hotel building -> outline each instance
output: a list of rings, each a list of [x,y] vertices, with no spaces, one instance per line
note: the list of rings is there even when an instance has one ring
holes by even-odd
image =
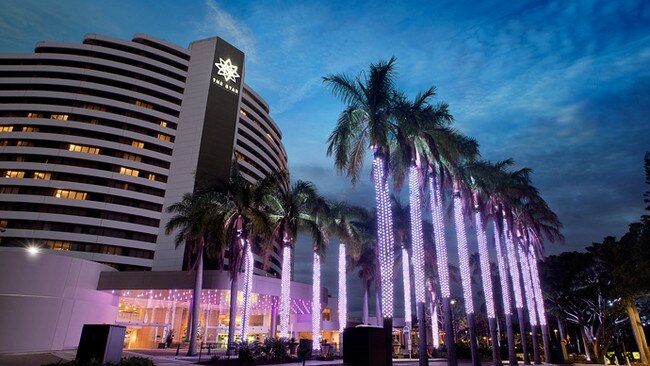
[[[196,41],[186,48],[143,34],[136,34],[131,41],[90,34],[80,43],[42,42],[29,54],[0,54],[0,228],[0,276],[0,326],[9,327],[36,321],[50,325],[36,327],[22,338],[14,334],[0,337],[0,353],[70,348],[77,345],[81,324],[92,322],[113,322],[129,325],[127,347],[155,347],[169,329],[175,330],[175,340],[180,340],[188,312],[188,290],[193,287],[192,275],[184,271],[184,247],[176,247],[173,235],[165,235],[164,228],[170,217],[165,208],[181,200],[183,194],[194,190],[199,183],[227,178],[234,159],[246,180],[252,183],[275,171],[287,169],[287,156],[282,143],[282,133],[269,115],[269,105],[245,82],[244,53],[218,37]],[[281,267],[280,251],[276,247],[265,268],[256,253],[251,335],[261,337],[275,334]],[[202,301],[202,340],[223,346],[231,284],[225,271],[206,271]],[[292,329],[296,338],[310,336],[311,285],[292,283]],[[325,339],[338,339],[330,332],[338,327],[331,298],[322,290]],[[30,259],[23,248],[40,247],[40,253]],[[46,279],[58,285],[46,286],[32,284]],[[8,308],[22,310],[7,315]]]

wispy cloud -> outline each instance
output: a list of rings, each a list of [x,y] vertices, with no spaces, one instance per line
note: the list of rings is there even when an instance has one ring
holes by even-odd
[[[226,40],[240,49],[246,54],[248,61],[252,62],[256,62],[257,58],[257,42],[253,33],[241,20],[237,19],[231,14],[225,10],[214,0],[205,0],[205,4],[207,11],[204,22],[200,24],[199,31],[204,36],[209,37],[217,35]]]

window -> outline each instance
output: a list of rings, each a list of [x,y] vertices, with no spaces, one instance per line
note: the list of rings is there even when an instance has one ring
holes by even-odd
[[[139,141],[133,140],[131,145],[136,148],[142,148],[144,147],[144,143]]]
[[[33,179],[42,180],[50,180],[51,176],[51,173],[49,172],[34,172],[33,175]]]
[[[13,126],[0,126],[0,132],[12,132],[13,130]]]
[[[23,178],[25,173],[24,171],[20,171],[6,170],[4,176],[6,178]]]
[[[99,252],[103,254],[121,255],[122,253],[122,249],[121,247],[109,246],[103,245],[102,247],[101,245]]]
[[[148,175],[148,179],[151,180],[156,180],[156,175],[152,173],[149,173]]]
[[[106,111],[106,107],[100,105],[87,103],[83,105],[82,108],[93,110],[102,111]]]
[[[39,128],[37,127],[29,126],[25,126],[23,127],[22,128],[22,132],[39,132]]]
[[[65,121],[66,119],[67,121],[69,116],[66,114],[52,114],[50,117],[50,119],[61,120]]]
[[[22,141],[17,141],[16,146],[33,147],[34,145],[34,143],[30,141],[24,141],[20,140]]]
[[[132,161],[139,162],[141,161],[141,157],[137,155],[126,153],[124,153],[123,156],[124,159]]]
[[[19,188],[17,187],[12,187],[2,186],[4,187],[0,187],[0,194],[17,194],[19,190]]]
[[[323,309],[322,312],[322,320],[325,321],[331,321],[331,309]]]
[[[27,117],[30,118],[43,118],[43,114],[41,113],[31,113],[31,112],[27,114]]]
[[[139,171],[134,169],[122,167],[120,169],[120,174],[126,175],[133,176],[137,177],[139,175]]]
[[[242,109],[240,109],[240,114],[245,115],[243,116],[247,116],[246,112]]]
[[[164,121],[161,120],[160,122],[160,126],[165,127],[167,127],[168,122]]]
[[[100,150],[99,148],[90,147],[86,146],[73,144],[69,144],[68,150],[70,151],[86,153],[93,154],[99,154]]]
[[[171,136],[164,134],[158,133],[157,136],[158,139],[165,141],[171,141]]]
[[[44,243],[46,248],[53,250],[60,250],[67,251],[71,249],[71,243],[66,241],[65,241],[46,240]]]
[[[83,192],[72,191],[70,190],[56,189],[54,195],[57,198],[75,199],[78,200],[85,200],[87,196],[87,193]]]
[[[137,106],[143,107],[148,109],[152,109],[153,107],[153,105],[152,104],[137,100],[136,100],[134,104]]]

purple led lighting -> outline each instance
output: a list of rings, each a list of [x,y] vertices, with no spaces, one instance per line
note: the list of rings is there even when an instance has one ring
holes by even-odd
[[[410,323],[412,318],[411,309],[411,289],[408,252],[403,246],[401,250],[402,254],[402,269],[404,292],[405,321],[406,323]]]
[[[504,233],[506,240],[506,252],[508,264],[510,275],[512,279],[512,283],[515,300],[515,304],[516,308],[523,308],[522,290],[522,286],[517,262],[515,245],[513,241],[512,235],[508,227],[508,223],[504,213],[503,223]]]
[[[339,331],[342,333],[347,323],[347,297],[346,274],[346,251],[345,244],[341,243],[339,246],[338,279],[338,286],[339,296],[338,300],[339,326]]]
[[[290,271],[291,253],[291,249],[287,244],[283,248],[283,256],[281,280],[281,288],[280,313],[280,337],[289,337],[289,323],[290,301],[289,293],[290,291]]]
[[[449,276],[448,267],[447,248],[445,234],[445,225],[442,212],[442,196],[440,183],[438,176],[433,176],[429,184],[429,189],[432,196],[431,202],[432,220],[434,227],[435,248],[436,250],[438,276],[441,290],[441,296],[444,298],[450,298]]]
[[[465,303],[465,309],[467,314],[474,314],[472,291],[471,286],[471,273],[469,263],[468,244],[467,242],[466,229],[462,209],[462,203],[459,191],[455,191],[453,200],[454,202],[454,217],[455,221],[458,246],[459,266]]]
[[[410,212],[411,235],[412,241],[412,258],[414,278],[415,299],[417,303],[424,303],[426,300],[424,268],[424,249],[422,227],[420,187],[419,171],[417,166],[414,165],[410,167],[409,176],[409,188],[410,192],[409,196]]]
[[[315,351],[320,349],[320,342],[321,336],[320,331],[321,309],[320,289],[321,271],[321,267],[320,256],[314,251],[313,257],[312,300],[312,340],[313,338],[312,347]]]
[[[380,155],[376,154],[373,163],[373,178],[376,194],[378,241],[381,285],[382,313],[385,318],[393,318],[393,282],[394,248],[393,225],[387,180],[385,177],[384,160]]]
[[[432,300],[430,306],[432,329],[432,339],[434,348],[439,348],[440,344],[439,337],[438,309],[436,300],[435,291],[431,290],[430,292],[431,300]]]
[[[495,318],[495,308],[493,296],[493,292],[490,262],[486,234],[481,215],[479,211],[475,211],[476,228],[478,244],[478,249],[483,287],[487,313],[488,318]]]
[[[539,322],[542,327],[547,325],[545,308],[544,301],[542,295],[541,287],[536,257],[532,243],[529,247],[528,255],[529,265],[531,272],[531,276],[535,292],[535,299]]]
[[[526,305],[528,309],[529,315],[529,322],[531,326],[535,326],[538,324],[535,303],[536,305],[534,290],[532,280],[530,274],[530,269],[528,263],[527,256],[523,249],[521,245],[516,245],[518,254],[520,259],[522,274],[523,281],[524,285],[523,289],[525,293]]]
[[[248,242],[246,246],[245,258],[244,285],[243,310],[242,315],[242,320],[241,339],[244,340],[248,337],[249,324],[249,318],[251,306],[252,287],[254,260],[251,248],[250,242]]]

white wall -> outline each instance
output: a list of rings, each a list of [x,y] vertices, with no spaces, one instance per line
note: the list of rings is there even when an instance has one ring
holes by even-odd
[[[81,259],[59,255],[46,250],[32,256],[21,248],[0,248],[0,353],[14,353],[68,349],[77,347],[83,324],[90,323],[115,323],[119,298],[110,293],[96,290],[100,272],[105,271],[115,271],[111,267]]]

